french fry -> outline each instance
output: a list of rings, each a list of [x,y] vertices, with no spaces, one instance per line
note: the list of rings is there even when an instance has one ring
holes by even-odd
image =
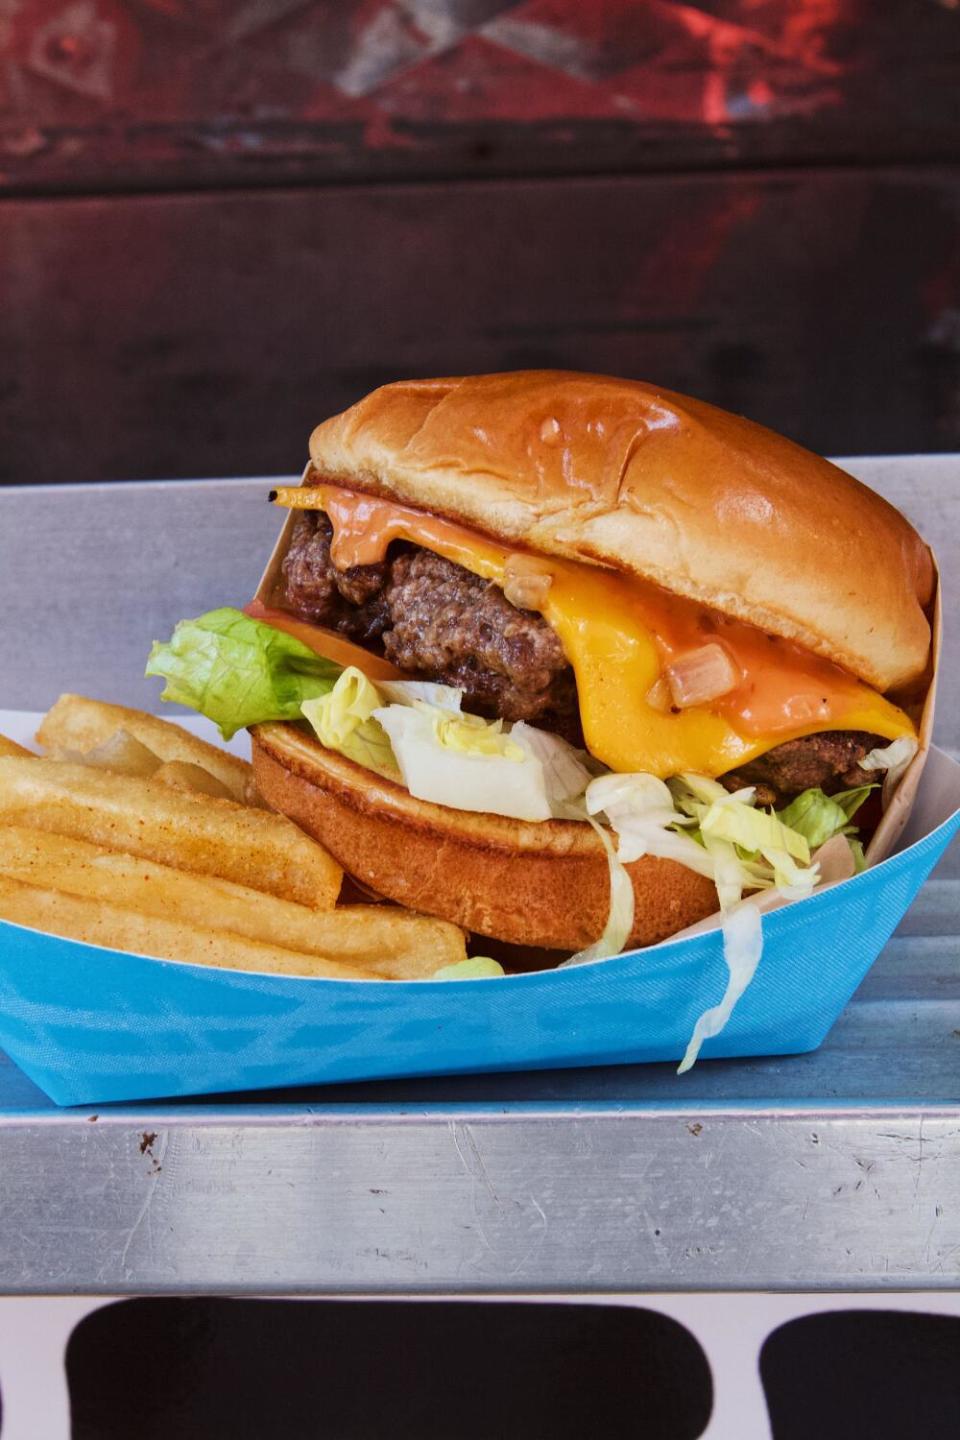
[[[290,821],[271,812],[174,789],[154,781],[118,775],[84,766],[40,758],[7,757],[0,760],[0,822],[59,834],[201,874],[213,875],[321,910],[333,908],[342,882],[342,871],[332,857]]]
[[[57,750],[51,758],[84,764],[116,773],[147,778],[156,773],[163,763],[153,752],[124,729],[119,729],[92,749],[82,753]]]
[[[322,957],[298,953],[216,930],[142,914],[102,901],[24,884],[0,875],[0,918],[52,934],[109,948],[196,965],[269,973],[357,980],[374,977],[372,972],[356,964],[348,965]]]
[[[86,752],[100,745],[119,729],[123,729],[154,753],[162,761],[187,761],[200,766],[221,781],[238,802],[248,804],[260,803],[257,797],[250,764],[194,736],[173,722],[133,709],[68,693],[61,696],[43,719],[35,738],[48,750]]]
[[[155,779],[175,789],[192,791],[226,799],[235,799],[234,793],[227,786],[207,769],[191,761],[175,760],[163,761],[155,753],[124,729],[119,729],[89,751],[81,752],[59,748],[50,751],[50,759],[78,763],[119,774]]]
[[[106,851],[85,842],[16,826],[0,826],[0,876],[41,888],[57,890],[202,928],[210,926],[285,949],[361,965],[385,979],[419,979],[466,958],[463,932],[451,924],[395,908],[357,905],[320,912],[218,878],[187,873],[134,856]]]
[[[12,756],[24,758],[37,758],[32,752],[6,736],[0,735],[0,757]]]
[[[232,798],[229,790],[221,781],[201,766],[191,762],[174,760],[162,763],[153,774],[154,779],[172,788],[210,795],[219,798]]]

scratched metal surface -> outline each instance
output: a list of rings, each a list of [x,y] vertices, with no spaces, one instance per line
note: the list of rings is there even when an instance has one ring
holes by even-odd
[[[941,1288],[960,1287],[960,855],[955,847],[922,894],[822,1049],[809,1057],[702,1064],[680,1083],[669,1065],[415,1081],[161,1105],[60,1112],[8,1061],[0,1063],[0,1291],[350,1293]],[[139,675],[146,643],[182,615],[249,593],[275,528],[258,481],[0,491],[0,707],[36,709],[68,687],[144,704]],[[953,617],[960,562],[960,467],[952,456],[847,461],[847,465],[908,512],[938,548],[947,590],[948,630],[938,728],[939,744],[960,746],[960,638]],[[53,571],[42,570],[45,538],[68,524],[73,543]]]

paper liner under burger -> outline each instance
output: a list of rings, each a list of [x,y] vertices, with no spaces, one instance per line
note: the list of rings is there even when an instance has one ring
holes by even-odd
[[[932,742],[936,694],[942,642],[942,589],[935,553],[931,550],[936,581],[933,609],[931,656],[931,677],[923,705],[918,730],[919,744],[918,749],[898,785],[865,852],[868,864],[877,864],[892,851],[908,819],[915,800],[921,776]]]
[[[267,562],[254,596],[254,600],[268,607],[276,604],[282,590],[282,563],[291,542],[293,526],[297,517],[297,510],[288,509],[274,547]],[[308,463],[301,479],[301,484],[305,484],[311,471],[311,467]]]
[[[410,678],[385,658],[366,651],[343,635],[314,622],[302,621],[286,609],[282,566],[292,539],[293,531],[299,512],[295,509],[289,509],[252,601],[244,607],[244,612],[253,618],[263,620],[292,635],[331,660],[344,666],[355,665],[363,670],[372,681]],[[309,465],[303,476],[303,484],[312,473]],[[319,638],[323,636],[323,649],[318,648]]]

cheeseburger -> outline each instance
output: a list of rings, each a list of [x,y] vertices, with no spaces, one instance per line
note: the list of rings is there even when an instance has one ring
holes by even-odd
[[[929,681],[934,570],[929,549],[897,510],[838,468],[750,421],[644,383],[560,371],[391,383],[315,429],[303,483],[271,494],[288,519],[254,603],[182,623],[169,644],[156,646],[147,671],[167,678],[166,697],[196,706],[230,732],[251,725],[256,781],[266,801],[320,840],[354,878],[377,893],[497,940],[594,955],[658,940],[764,889],[799,897],[826,876],[853,873],[893,786],[917,752],[917,721]]]

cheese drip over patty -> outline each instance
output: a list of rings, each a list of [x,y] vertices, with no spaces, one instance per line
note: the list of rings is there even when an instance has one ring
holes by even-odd
[[[324,511],[333,525],[332,558],[338,569],[381,562],[392,540],[406,540],[440,555],[503,588],[533,558],[539,573],[550,578],[531,604],[554,628],[576,677],[584,737],[591,754],[615,771],[649,773],[665,778],[688,770],[713,777],[746,763],[783,742],[827,730],[861,730],[892,740],[917,733],[909,715],[840,667],[790,642],[673,594],[642,578],[553,556],[529,555],[443,518],[330,484],[282,488],[275,493],[276,503],[286,508]],[[655,702],[651,693],[670,663],[712,641],[724,647],[740,678],[730,691],[706,704],[677,709]]]

